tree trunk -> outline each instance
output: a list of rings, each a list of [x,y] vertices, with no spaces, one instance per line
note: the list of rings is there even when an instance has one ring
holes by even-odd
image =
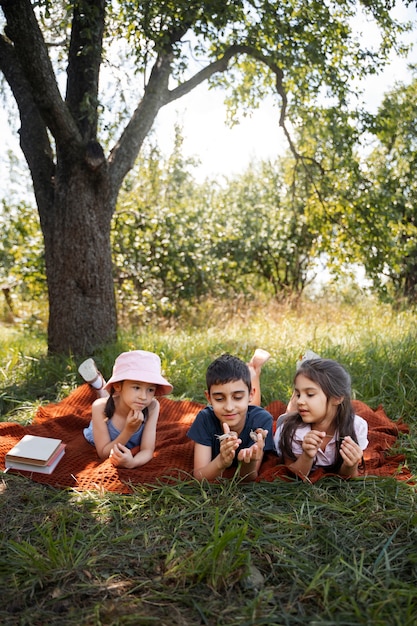
[[[409,303],[417,303],[417,249],[414,249],[404,260],[404,279],[403,294],[406,299]]]
[[[69,344],[74,355],[92,354],[97,347],[116,340],[116,311],[113,285],[110,240],[110,227],[112,210],[106,176],[91,172],[82,161],[70,169],[70,174],[65,177],[57,173],[54,211],[40,217],[44,236],[46,269],[49,297],[48,349],[50,353],[67,353]]]

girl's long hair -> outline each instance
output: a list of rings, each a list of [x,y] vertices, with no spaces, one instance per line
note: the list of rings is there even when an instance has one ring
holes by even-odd
[[[114,393],[113,387],[105,405],[104,412],[106,418],[110,419],[113,417],[115,410],[115,404],[113,395]]]
[[[339,451],[340,440],[346,436],[350,436],[357,444],[357,439],[354,427],[354,417],[355,413],[351,401],[351,378],[347,371],[336,360],[317,358],[301,362],[294,378],[294,387],[298,375],[302,374],[319,386],[326,396],[328,402],[333,398],[343,397],[343,401],[338,405],[335,417],[336,425],[336,436],[338,440],[336,462],[327,468],[328,471],[338,471],[343,461]],[[282,429],[279,447],[282,453],[290,459],[297,460],[292,451],[292,441],[297,428],[304,423],[299,413],[291,413],[286,418]]]

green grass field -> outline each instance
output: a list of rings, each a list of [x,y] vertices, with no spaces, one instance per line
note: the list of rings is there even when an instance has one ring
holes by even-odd
[[[412,626],[417,622],[417,520],[415,487],[390,479],[361,479],[345,482],[330,477],[315,485],[276,482],[244,485],[234,481],[202,485],[192,480],[168,485],[145,485],[127,496],[96,492],[58,491],[6,473],[0,484],[0,562],[2,586],[0,623],[7,625],[185,625],[384,625]],[[174,397],[203,401],[205,366],[225,350],[248,360],[257,345],[274,354],[263,372],[263,403],[289,398],[295,361],[306,348],[343,362],[352,375],[355,397],[374,407],[381,404],[392,419],[404,418],[411,432],[399,444],[413,473],[417,474],[417,345],[416,314],[412,311],[398,312],[368,300],[359,305],[305,304],[296,309],[275,305],[247,308],[208,303],[203,311],[191,311],[188,320],[141,329],[140,334],[124,331],[117,345],[109,346],[94,355],[105,376],[109,375],[114,357],[122,350],[138,348],[159,352],[167,378],[174,384]],[[6,325],[0,327],[0,407],[2,420],[29,423],[40,404],[61,399],[80,383],[74,359],[45,358],[46,342],[42,332]]]

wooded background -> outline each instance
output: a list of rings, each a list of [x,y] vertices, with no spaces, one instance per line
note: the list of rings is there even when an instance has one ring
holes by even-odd
[[[3,30],[0,40],[0,70],[4,78],[1,88],[19,133],[20,145],[30,173],[36,205],[25,195],[4,197],[1,215],[0,259],[3,285],[15,284],[21,298],[48,300],[48,352],[83,355],[116,338],[118,323],[144,323],[154,314],[173,315],[206,297],[294,299],[305,293],[321,262],[338,278],[363,267],[370,289],[383,299],[414,304],[417,298],[417,252],[414,166],[416,157],[416,80],[410,71],[410,81],[387,92],[376,114],[368,112],[357,97],[357,81],[382,69],[392,51],[405,52],[401,36],[411,27],[393,20],[386,0],[318,2],[306,0],[180,2],[141,2],[0,0]],[[182,156],[183,129],[177,125],[171,156],[163,156],[150,131],[160,110],[206,81],[224,91],[230,119],[257,106],[269,94],[275,94],[280,107],[280,123],[288,143],[288,154],[276,161],[253,162],[244,172],[228,180],[197,183],[193,175],[193,160]],[[380,29],[377,43],[355,29],[359,12]]]

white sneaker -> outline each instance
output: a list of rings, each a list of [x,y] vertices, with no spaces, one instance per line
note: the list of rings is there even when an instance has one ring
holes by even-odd
[[[307,350],[300,358],[297,362],[296,365],[296,369],[298,370],[302,363],[308,360],[317,359],[322,358],[318,354],[311,350]]]
[[[96,382],[99,377],[103,378],[102,377],[96,366],[95,362],[91,357],[79,365],[78,371],[80,375],[84,380],[86,382],[91,385]]]

